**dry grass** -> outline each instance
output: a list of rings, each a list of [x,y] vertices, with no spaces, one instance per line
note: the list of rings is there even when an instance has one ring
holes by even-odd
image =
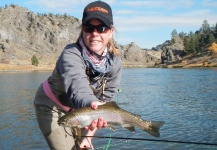
[[[213,58],[210,56],[211,57],[203,58],[197,58],[188,60],[184,60],[180,63],[169,65],[167,66],[170,68],[175,68],[179,67],[180,69],[180,67],[187,68],[202,67],[217,67],[217,58]]]
[[[4,64],[0,64],[0,70],[3,71],[21,71],[36,70],[53,70],[54,68],[54,66],[50,65],[37,66],[29,65],[16,65]]]

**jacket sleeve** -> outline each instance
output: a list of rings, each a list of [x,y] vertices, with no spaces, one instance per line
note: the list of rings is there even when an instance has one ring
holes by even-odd
[[[86,67],[81,55],[80,51],[77,49],[79,48],[72,44],[66,47],[59,58],[56,66],[58,71],[63,79],[65,91],[71,102],[76,108],[80,108],[85,107],[90,105],[92,101],[96,101],[97,99],[93,92],[89,86],[89,82],[86,73]]]
[[[116,57],[116,61],[115,59],[114,65],[111,71],[107,74],[106,79],[106,83],[104,91],[104,94],[102,99],[108,101],[109,101],[113,100],[120,84],[122,72],[122,62],[120,57]]]

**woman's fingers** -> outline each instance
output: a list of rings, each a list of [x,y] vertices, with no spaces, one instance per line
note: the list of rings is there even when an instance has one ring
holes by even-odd
[[[97,129],[102,128],[108,127],[107,126],[107,122],[100,117],[100,118],[97,119],[99,120],[93,120],[90,126],[88,127],[84,127],[84,130],[91,129],[89,130],[94,130],[95,128],[99,128]],[[94,110],[98,108],[98,105],[102,105],[106,103],[98,101],[93,101],[91,104],[91,108],[94,109]]]
[[[95,130],[93,129],[97,128],[97,124],[98,124],[97,120],[93,120],[90,126],[89,127],[90,130]]]
[[[103,122],[104,122],[102,118],[98,118],[97,127],[97,128],[101,128],[103,126]]]
[[[96,102],[92,102],[91,104],[91,108],[95,110],[96,108],[97,110],[98,106]]]
[[[107,121],[103,121],[103,127],[102,125],[103,128],[107,127]]]
[[[90,130],[94,130],[95,128],[100,129],[98,128],[103,128],[107,127],[107,122],[102,119],[104,118],[100,118],[97,120],[93,120],[90,126],[89,127]],[[89,129],[85,127],[84,129]]]
[[[99,105],[101,105],[105,104],[105,102],[97,101],[93,101],[91,104],[91,108],[95,110],[96,109],[97,109]]]

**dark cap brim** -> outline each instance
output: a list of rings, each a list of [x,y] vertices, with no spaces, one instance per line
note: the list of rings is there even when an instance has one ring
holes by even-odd
[[[110,27],[112,24],[110,21],[101,16],[97,14],[92,14],[91,16],[87,16],[83,21],[82,19],[82,25],[86,24],[90,19],[94,19],[95,18],[101,20],[106,26]]]

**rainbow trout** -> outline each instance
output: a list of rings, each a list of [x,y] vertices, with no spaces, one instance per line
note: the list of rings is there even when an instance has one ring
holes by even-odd
[[[77,109],[61,117],[58,121],[59,125],[61,125],[65,127],[73,127],[82,128],[86,126],[89,126],[93,120],[97,120],[101,116],[107,123],[110,128],[113,129],[113,126],[118,125],[127,129],[133,132],[135,131],[135,127],[137,127],[145,131],[151,135],[157,137],[161,136],[160,135],[159,131],[160,127],[165,123],[162,121],[148,121],[144,120],[138,115],[134,114],[122,109],[114,102],[108,102],[103,105],[97,106],[99,107],[95,110],[91,109],[91,107],[86,107],[81,109]]]

